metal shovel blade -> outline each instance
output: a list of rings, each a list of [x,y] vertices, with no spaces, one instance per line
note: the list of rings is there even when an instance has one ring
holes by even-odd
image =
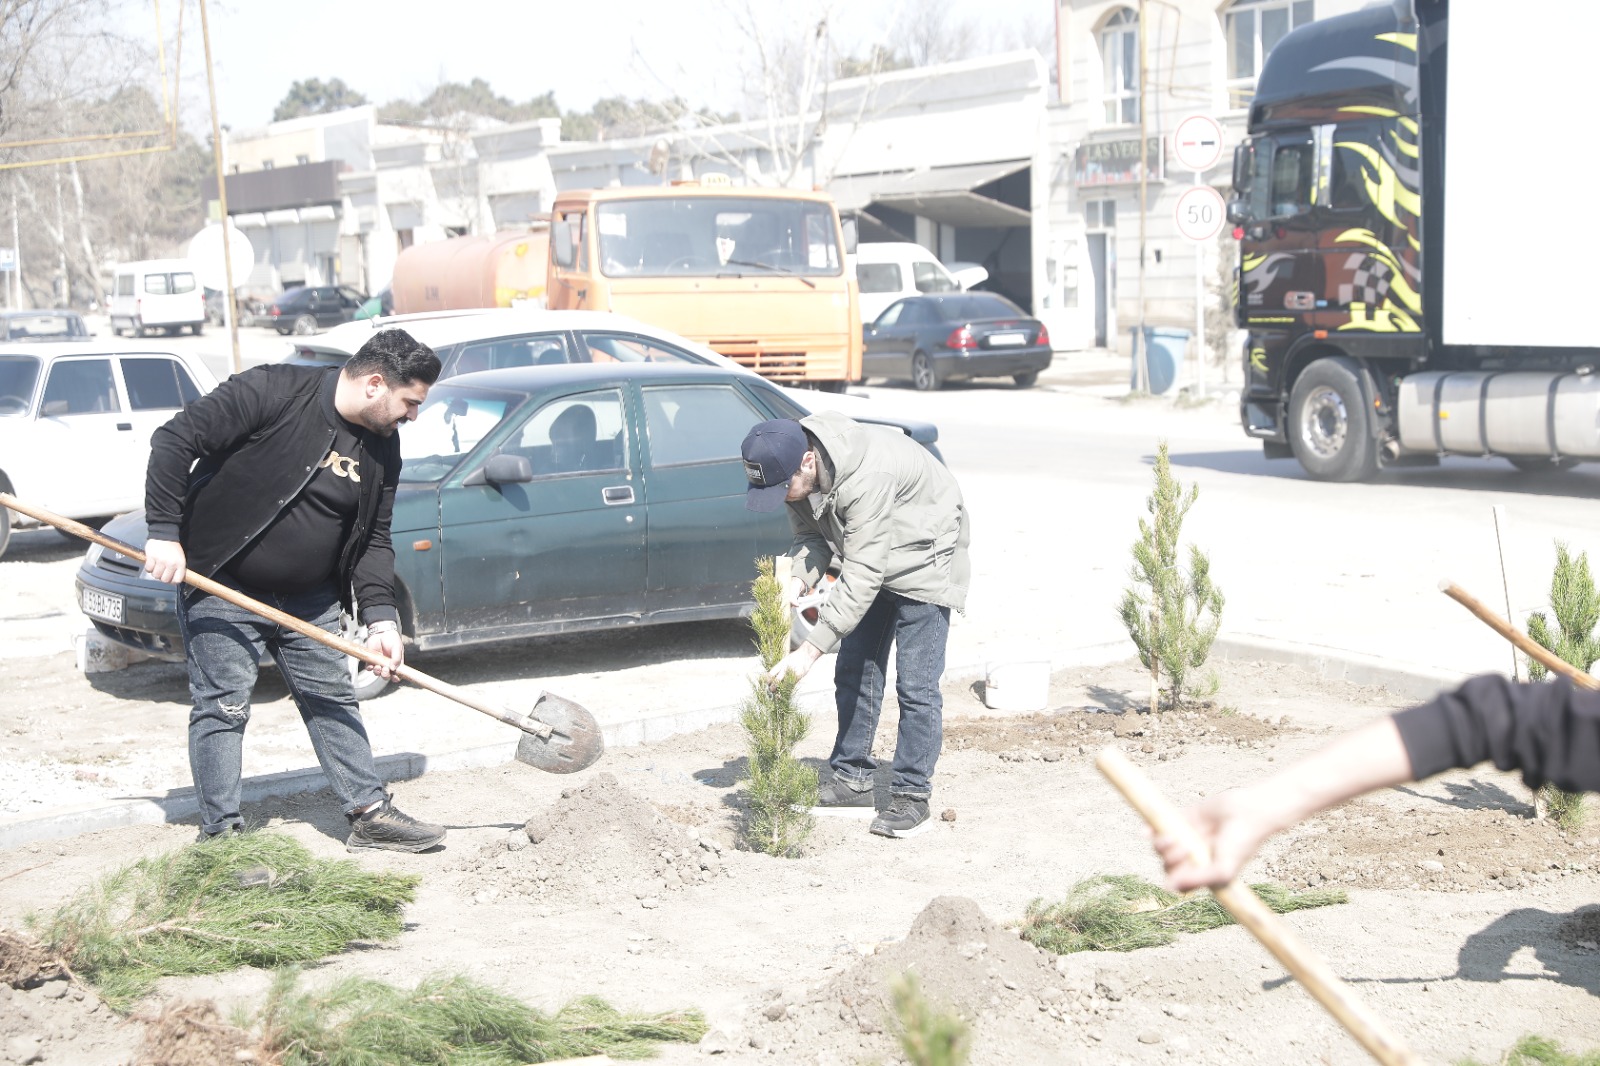
[[[590,712],[577,703],[549,693],[543,693],[528,717],[550,726],[551,732],[547,738],[524,732],[517,747],[516,760],[547,772],[561,774],[578,772],[594,764],[604,752],[604,743],[600,727]]]

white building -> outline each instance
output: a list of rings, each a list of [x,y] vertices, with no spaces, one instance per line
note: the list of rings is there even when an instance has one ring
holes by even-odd
[[[1288,31],[1309,21],[1365,7],[1363,0],[1163,0],[1057,0],[1058,101],[1048,109],[1047,130],[1036,166],[1034,235],[1037,310],[1049,321],[1059,347],[1129,347],[1130,331],[1139,322],[1142,286],[1145,324],[1195,329],[1196,257],[1206,289],[1202,302],[1220,309],[1227,299],[1214,290],[1219,258],[1237,254],[1227,230],[1216,240],[1196,245],[1179,234],[1174,213],[1179,195],[1198,179],[1214,186],[1227,199],[1233,148],[1242,137],[1255,79],[1268,52]],[[1192,114],[1207,115],[1221,124],[1224,148],[1216,164],[1199,176],[1181,168],[1173,158],[1171,136],[1179,121]],[[1143,238],[1141,242],[1140,134],[1145,140]]]

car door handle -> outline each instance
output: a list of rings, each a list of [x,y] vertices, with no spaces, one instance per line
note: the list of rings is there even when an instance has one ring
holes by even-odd
[[[117,429],[120,431],[131,431],[132,427],[131,423],[117,423]]]
[[[631,486],[603,487],[602,492],[603,502],[609,506],[625,504],[630,504],[634,502],[634,494]]]

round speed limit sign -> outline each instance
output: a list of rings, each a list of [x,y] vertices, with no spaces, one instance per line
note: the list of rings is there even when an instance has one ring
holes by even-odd
[[[1226,210],[1221,194],[1209,185],[1195,185],[1186,189],[1178,199],[1175,212],[1177,227],[1182,236],[1191,241],[1202,242],[1212,239],[1224,225]]]

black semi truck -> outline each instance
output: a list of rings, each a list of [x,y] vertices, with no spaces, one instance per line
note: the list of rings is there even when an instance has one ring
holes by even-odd
[[[1249,113],[1248,138],[1236,148],[1230,217],[1241,245],[1236,323],[1247,331],[1240,420],[1270,458],[1295,458],[1313,478],[1358,481],[1386,466],[1436,464],[1442,455],[1498,456],[1525,470],[1553,469],[1600,457],[1600,268],[1600,209],[1588,202],[1587,180],[1600,156],[1595,137],[1576,131],[1571,110],[1587,98],[1595,58],[1582,56],[1600,23],[1593,6],[1562,0],[1527,0],[1526,7],[1457,2],[1453,21],[1448,0],[1399,0],[1304,25],[1281,40],[1264,65]]]

